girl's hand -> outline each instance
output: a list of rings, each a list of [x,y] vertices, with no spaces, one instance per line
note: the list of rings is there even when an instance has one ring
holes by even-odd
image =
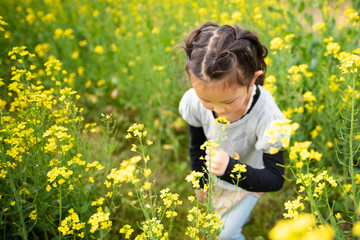
[[[229,156],[226,152],[222,150],[218,150],[212,151],[212,154],[210,158],[210,152],[208,149],[206,152],[207,155],[205,156],[206,164],[208,171],[213,174],[217,176],[221,176],[224,175],[224,174],[229,162]],[[211,167],[210,164],[210,160],[211,162]]]
[[[201,203],[204,203],[207,197],[207,192],[206,192],[202,189],[194,189],[196,195]]]

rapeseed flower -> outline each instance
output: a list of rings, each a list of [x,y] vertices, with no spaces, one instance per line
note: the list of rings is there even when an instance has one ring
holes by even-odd
[[[316,226],[315,217],[310,214],[305,214],[303,213],[296,218],[291,220],[282,220],[278,222],[275,226],[269,233],[269,238],[272,240],[286,240],[290,239],[295,240],[313,239],[332,240],[334,236],[334,232],[332,228],[328,225],[324,225]]]
[[[312,27],[314,31],[319,32],[325,32],[326,28],[326,23],[324,22],[318,22],[316,23],[312,26]]]
[[[101,207],[100,206],[97,210],[97,213],[94,213],[87,222],[92,225],[91,226],[90,232],[93,233],[100,227],[100,229],[106,229],[112,226],[112,221],[109,220],[109,217],[110,213],[105,213],[103,212]]]
[[[50,183],[54,182],[57,177],[60,176],[65,177],[63,178],[68,179],[73,173],[74,172],[70,170],[65,167],[55,167],[47,173],[48,180]]]
[[[160,192],[160,197],[163,201],[164,204],[166,208],[170,208],[172,206],[181,205],[183,201],[179,200],[179,194],[175,193],[170,193],[170,189],[168,188],[165,189],[162,189]]]
[[[95,53],[100,54],[104,54],[105,52],[104,48],[102,47],[104,46],[98,45],[96,47],[95,45],[94,51]]]
[[[276,120],[271,122],[269,127],[265,130],[264,135],[269,137],[269,138],[268,142],[273,145],[280,139],[281,142],[283,147],[288,147],[289,142],[290,140],[290,136],[294,134],[299,125],[298,123],[291,123],[291,120],[287,119],[283,120]]]
[[[284,218],[295,218],[299,216],[299,211],[297,210],[303,211],[305,208],[304,204],[300,201],[303,200],[303,197],[299,196],[297,198],[292,201],[288,201],[284,203],[285,209],[287,212],[283,214]]]
[[[241,173],[246,172],[247,172],[246,165],[244,164],[235,164],[234,167],[231,172],[234,173],[236,173],[236,176],[235,176],[232,174],[230,174],[230,177],[240,179],[241,177]]]
[[[8,23],[4,21],[4,19],[0,14],[0,31],[5,31],[5,29],[1,26],[5,26],[9,24]]]
[[[32,211],[31,211],[29,215],[29,218],[33,220],[36,220],[37,214],[37,210],[36,209]]]
[[[352,228],[352,232],[355,236],[360,237],[360,221],[356,222],[355,222]]]
[[[76,233],[78,234],[77,236],[81,237],[82,235],[83,234],[79,233],[76,232],[84,228],[85,228],[85,223],[80,221],[78,214],[77,215],[73,209],[71,209],[68,211],[69,215],[66,218],[61,221],[61,225],[58,228],[59,232],[61,232],[63,236],[68,235],[75,235]]]
[[[352,9],[348,5],[344,11],[344,15],[348,18],[345,20],[353,25],[351,26],[355,26],[356,24],[359,20],[360,19],[359,14],[356,10]]]
[[[263,86],[263,87],[271,93],[274,94],[277,88],[278,87],[274,84],[276,83],[276,79],[275,76],[271,75],[270,75],[266,77],[265,82]]]
[[[187,178],[185,178],[187,182],[191,182],[194,188],[198,189],[199,187],[200,189],[200,180],[204,175],[204,173],[202,172],[191,171],[191,173],[190,174],[185,177]]]
[[[138,138],[142,138],[147,136],[147,131],[143,131],[145,125],[136,123],[129,127],[127,131],[129,133],[124,137],[129,138],[134,138],[134,137]]]
[[[125,239],[129,239],[131,235],[134,231],[130,225],[127,224],[123,226],[119,231],[119,233],[121,233],[125,234]]]
[[[168,239],[168,232],[166,232],[165,233],[163,224],[156,218],[151,218],[153,219],[146,220],[146,221],[142,223],[142,227],[141,227],[143,231],[136,239],[156,239],[163,240]]]

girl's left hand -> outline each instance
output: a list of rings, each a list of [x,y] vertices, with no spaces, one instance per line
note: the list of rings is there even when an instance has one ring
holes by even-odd
[[[205,155],[206,164],[208,171],[213,174],[217,176],[221,176],[224,175],[225,172],[229,162],[229,156],[226,152],[222,150],[218,150],[212,151],[211,158],[210,155],[210,151],[208,150],[206,150],[206,157]],[[211,162],[211,170],[210,167],[210,160]]]

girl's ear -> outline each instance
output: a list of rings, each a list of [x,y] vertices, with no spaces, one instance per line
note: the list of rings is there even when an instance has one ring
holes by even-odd
[[[253,86],[255,83],[257,78],[263,74],[264,72],[261,70],[259,70],[255,72],[252,80],[250,84],[250,86]]]

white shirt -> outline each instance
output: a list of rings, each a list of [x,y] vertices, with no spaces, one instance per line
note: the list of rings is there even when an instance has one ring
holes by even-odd
[[[274,146],[269,143],[269,137],[264,135],[265,129],[270,126],[271,121],[278,120],[283,120],[284,116],[276,104],[271,94],[261,86],[257,86],[260,91],[260,95],[255,104],[249,113],[239,120],[228,125],[221,135],[221,139],[219,148],[223,150],[231,156],[237,153],[240,157],[240,162],[247,164],[255,168],[264,168],[262,157],[264,152],[269,153],[271,147],[281,149],[281,143],[278,141]],[[212,111],[207,109],[202,105],[193,88],[190,88],[183,96],[179,105],[179,111],[185,121],[190,125],[196,127],[202,127],[207,139],[217,141],[221,125],[215,126],[215,119]],[[219,179],[218,186],[231,190],[235,190],[236,186]],[[246,109],[248,110],[252,103],[254,94],[253,93]]]

